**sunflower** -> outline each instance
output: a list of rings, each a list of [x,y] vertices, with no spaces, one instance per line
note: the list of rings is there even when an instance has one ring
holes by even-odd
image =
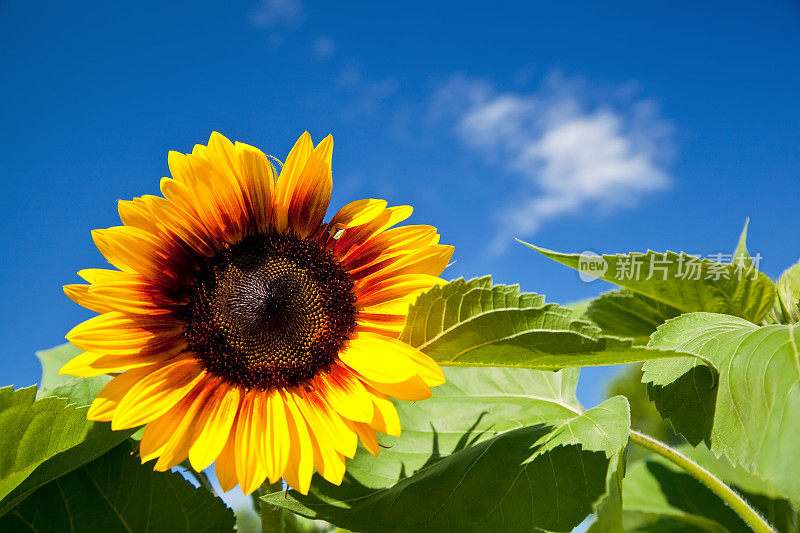
[[[122,225],[91,232],[97,247],[115,269],[89,269],[78,272],[87,283],[64,287],[71,300],[100,314],[74,327],[66,338],[85,352],[69,361],[59,372],[84,377],[111,374],[115,377],[101,390],[87,414],[90,420],[109,421],[115,430],[145,426],[139,449],[143,463],[157,458],[154,469],[164,471],[188,459],[197,472],[215,464],[220,483],[225,492],[239,484],[246,495],[268,479],[272,484],[282,478],[295,490],[307,494],[314,470],[331,483],[340,484],[345,472],[345,458],[353,458],[359,441],[373,456],[380,452],[376,432],[399,436],[400,422],[390,397],[414,402],[431,396],[430,387],[444,383],[443,372],[432,359],[398,339],[409,305],[420,292],[442,282],[439,276],[450,260],[454,248],[440,244],[436,228],[422,225],[394,226],[411,216],[410,206],[388,207],[386,201],[368,198],[347,204],[324,224],[332,188],[332,136],[314,146],[307,131],[297,141],[277,175],[269,157],[256,148],[213,133],[207,146],[197,145],[189,156],[171,151],[167,160],[172,177],[160,180],[162,196],[146,196],[118,203]]]

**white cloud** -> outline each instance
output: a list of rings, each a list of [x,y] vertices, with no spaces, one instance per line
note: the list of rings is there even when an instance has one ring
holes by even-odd
[[[398,95],[400,86],[397,80],[390,77],[375,79],[366,76],[358,66],[351,62],[342,68],[337,79],[338,86],[347,93],[349,104],[342,109],[345,118],[353,118],[376,113],[384,103]]]
[[[250,21],[254,26],[264,29],[279,29],[294,28],[298,26],[302,23],[304,16],[302,4],[299,0],[261,0],[257,6],[250,14]]]
[[[333,56],[336,50],[336,45],[334,41],[327,37],[319,37],[313,41],[313,52],[316,58],[321,59],[327,59]]]
[[[613,211],[636,206],[643,196],[669,186],[670,178],[663,166],[670,153],[671,125],[659,115],[658,109],[653,100],[630,98],[630,83],[602,94],[579,80],[569,80],[552,73],[537,91],[526,93],[496,91],[486,82],[462,77],[451,80],[436,92],[433,108],[440,118],[454,121],[456,133],[464,144],[484,157],[488,164],[501,168],[505,173],[518,179],[516,197],[495,213],[497,226],[492,253],[502,253],[514,237],[527,237],[539,230],[545,223],[586,211]]]

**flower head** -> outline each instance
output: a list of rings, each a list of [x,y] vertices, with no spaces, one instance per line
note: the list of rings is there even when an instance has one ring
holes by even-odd
[[[114,430],[146,425],[140,448],[142,462],[157,459],[155,469],[164,471],[188,459],[198,472],[213,463],[224,491],[239,485],[249,494],[265,480],[283,479],[296,490],[307,494],[314,469],[330,482],[339,485],[345,473],[345,458],[355,456],[358,440],[374,456],[379,452],[376,431],[398,436],[401,424],[389,397],[412,401],[427,398],[444,377],[436,362],[398,339],[410,303],[422,291],[438,283],[454,249],[441,244],[433,226],[395,226],[412,214],[410,206],[388,207],[386,201],[370,199],[351,202],[324,224],[332,188],[331,162],[333,142],[330,135],[315,147],[307,132],[300,137],[277,175],[268,157],[260,150],[213,133],[207,146],[197,145],[189,156],[170,151],[168,162],[173,177],[161,179],[162,195],[118,202],[123,225],[93,232],[95,244],[116,270],[90,269],[78,272],[90,284],[65,286],[68,297],[99,314],[72,329],[66,338],[85,352],[68,362],[60,372],[85,377],[111,373],[117,374],[98,394],[87,415],[91,420],[110,421]]]

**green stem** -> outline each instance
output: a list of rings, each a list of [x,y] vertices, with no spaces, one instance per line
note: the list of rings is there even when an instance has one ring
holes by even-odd
[[[210,480],[205,472],[193,472],[200,485],[205,488],[209,491],[216,496],[216,493]]]
[[[683,469],[707,487],[731,507],[754,532],[761,533],[775,533],[775,531],[758,512],[754,509],[736,492],[708,471],[681,453],[665,444],[646,435],[633,430],[630,437],[631,441],[660,455]]]
[[[262,529],[262,533],[284,533],[284,528],[283,511],[280,507],[274,506],[261,499],[260,504],[260,509]],[[282,492],[283,488],[282,479],[272,484],[268,480],[259,488],[259,492],[262,498],[272,493],[278,492]]]

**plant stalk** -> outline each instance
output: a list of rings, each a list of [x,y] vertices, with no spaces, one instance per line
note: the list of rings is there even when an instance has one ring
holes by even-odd
[[[279,507],[271,505],[262,499],[260,502],[260,513],[261,517],[262,533],[284,533],[283,509]],[[283,491],[283,487],[282,480],[278,479],[275,483],[271,483],[267,480],[259,489],[259,493],[262,498],[269,494]]]
[[[673,448],[647,435],[631,430],[630,440],[635,443],[660,455],[683,469],[706,486],[734,510],[751,529],[757,533],[775,533],[775,531],[763,517],[754,509],[736,492],[707,470]]]

